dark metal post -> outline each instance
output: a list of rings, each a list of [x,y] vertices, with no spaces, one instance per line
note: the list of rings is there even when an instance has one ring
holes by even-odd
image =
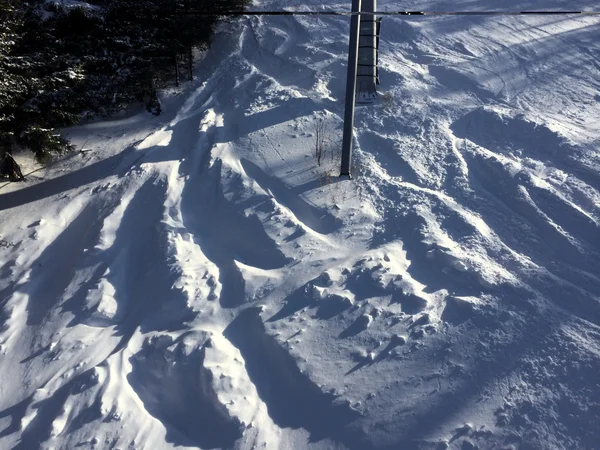
[[[361,13],[360,24],[358,55],[356,105],[365,105],[372,104],[375,100],[377,96],[377,20],[374,14],[376,11],[376,0],[362,0],[361,9]]]
[[[354,118],[357,66],[358,60],[358,48],[360,28],[360,19],[358,14],[352,14],[350,24],[350,34],[348,64],[345,107],[344,124],[342,149],[341,168],[340,176],[351,176],[350,170],[354,122]],[[361,11],[361,0],[352,0],[352,13],[358,13]]]

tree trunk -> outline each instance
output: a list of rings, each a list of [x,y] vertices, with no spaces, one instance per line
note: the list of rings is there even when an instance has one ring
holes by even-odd
[[[0,158],[0,177],[8,177],[12,182],[21,181],[25,179],[18,164],[14,159],[9,153],[4,153]]]
[[[188,60],[188,72],[189,80],[193,82],[193,52],[192,41],[191,37],[188,36],[187,41],[188,39],[188,52],[187,56]],[[186,13],[189,12],[190,7],[189,4],[189,0],[184,0],[184,6]]]
[[[191,43],[188,48],[188,62],[189,80],[192,81],[193,81],[193,49],[191,45]]]
[[[179,87],[180,85],[180,78],[178,62],[178,58],[176,52],[173,57],[174,66],[175,70],[175,81],[176,87]]]

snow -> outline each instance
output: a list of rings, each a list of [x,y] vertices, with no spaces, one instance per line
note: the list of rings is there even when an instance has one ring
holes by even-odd
[[[600,412],[600,184],[599,17],[588,16],[385,17],[381,37],[381,95],[373,105],[357,108],[353,180],[338,180],[347,45],[348,17],[248,17],[220,29],[212,48],[199,63],[196,80],[178,92],[163,93],[163,115],[157,117],[138,111],[64,130],[77,147],[92,150],[59,158],[49,170],[37,166],[28,155],[18,155],[29,181],[0,185],[0,448],[44,448],[145,449],[198,448],[337,449],[598,448]],[[502,10],[507,2],[380,1],[381,10]],[[349,9],[344,2],[311,0],[295,7],[279,0],[261,0],[254,9]],[[328,129],[327,152],[320,167],[314,156],[315,123],[322,119]],[[563,1],[511,2],[510,9],[565,9]],[[568,9],[594,10],[594,1],[570,1]]]

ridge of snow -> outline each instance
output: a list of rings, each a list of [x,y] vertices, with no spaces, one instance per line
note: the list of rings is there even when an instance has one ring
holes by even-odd
[[[381,94],[373,106],[357,108],[352,181],[338,179],[348,27],[346,17],[248,17],[221,27],[211,49],[198,64],[196,79],[180,90],[162,94],[163,116],[153,117],[144,112],[92,122],[64,130],[74,143],[94,151],[64,156],[51,168],[32,172],[27,183],[0,185],[0,448],[170,449],[174,448],[291,449],[594,448],[599,441],[600,299],[600,121],[597,17],[450,17],[385,17],[382,29],[380,62]],[[507,2],[389,2],[379,5],[384,10],[504,10]],[[255,1],[253,9],[348,9],[344,2],[313,0],[294,6],[278,0]],[[327,153],[319,167],[313,154],[317,121],[325,124]],[[595,3],[577,0],[568,9],[593,10]],[[510,8],[532,9],[540,6],[521,0]],[[564,8],[563,2],[548,0],[543,9]],[[36,167],[23,156],[26,171]]]

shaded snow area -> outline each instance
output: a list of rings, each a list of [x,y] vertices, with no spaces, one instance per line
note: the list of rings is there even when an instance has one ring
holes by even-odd
[[[357,108],[353,180],[338,180],[349,19],[345,17],[249,17],[222,27],[198,67],[196,80],[180,91],[165,93],[160,118],[141,112],[64,130],[76,145],[92,151],[68,155],[51,167],[0,189],[0,449],[355,449],[599,449],[600,445],[600,22],[599,16],[453,17],[385,17],[381,37],[380,96],[374,105]],[[472,1],[380,1],[381,10],[469,10],[485,8]],[[346,1],[309,0],[293,7],[282,0],[260,0],[254,9],[349,9]],[[477,2],[487,9],[564,9],[563,1]],[[317,123],[326,129],[324,161],[318,167],[314,154]],[[595,9],[595,0],[569,2],[568,9]]]

